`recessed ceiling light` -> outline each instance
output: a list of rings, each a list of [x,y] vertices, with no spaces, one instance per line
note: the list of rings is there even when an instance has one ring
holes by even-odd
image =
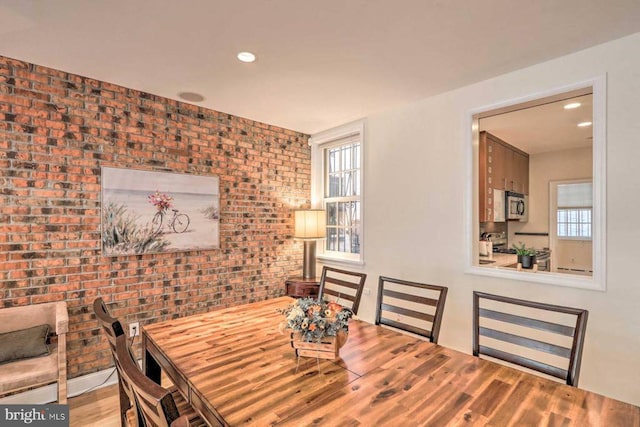
[[[204,96],[200,94],[192,92],[182,92],[177,95],[182,99],[191,102],[200,102],[205,100]]]
[[[254,62],[256,58],[254,54],[250,52],[241,52],[237,54],[237,57],[240,61],[248,63]]]
[[[584,122],[582,122],[577,125],[579,127],[587,127],[592,125],[592,122],[588,121]]]
[[[581,106],[581,103],[577,102],[572,102],[574,103],[571,103],[564,105],[564,109],[573,109],[577,108]]]

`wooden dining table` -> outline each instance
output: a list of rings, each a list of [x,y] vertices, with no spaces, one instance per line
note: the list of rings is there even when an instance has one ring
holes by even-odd
[[[482,359],[406,334],[359,320],[350,320],[348,339],[336,360],[319,360],[315,358],[296,358],[288,332],[283,333],[279,327],[285,317],[278,311],[295,301],[289,297],[282,297],[147,325],[142,328],[143,364],[146,375],[159,383],[162,371],[210,425],[347,426],[588,426],[640,426],[640,407]]]

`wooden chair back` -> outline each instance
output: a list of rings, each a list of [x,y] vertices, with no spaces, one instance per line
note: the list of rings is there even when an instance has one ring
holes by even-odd
[[[366,278],[366,274],[353,272],[325,266],[323,268],[319,288],[318,299],[326,298],[352,310],[354,314],[357,314]]]
[[[138,412],[146,427],[172,427],[188,425],[188,418],[186,415],[181,417],[178,411],[176,404],[170,391],[157,384],[149,378],[145,376],[138,366],[129,349],[126,336],[120,334],[116,339],[116,349],[118,373],[131,387]]]
[[[569,385],[577,387],[588,314],[587,310],[522,300],[479,292],[473,292],[473,352],[475,356],[484,355],[499,359],[562,379]]]
[[[376,316],[376,323],[393,327],[426,337],[433,343],[437,343],[448,289],[447,287],[420,283],[380,276],[379,281]]]
[[[109,312],[103,299],[99,297],[94,300],[93,309],[103,331],[107,338],[111,351],[114,362],[117,369],[116,340],[118,336],[126,336],[123,328],[121,324],[117,319],[112,317]],[[133,392],[131,388],[128,384],[124,383],[122,376],[118,375],[119,385],[120,407],[121,423],[122,427],[128,426],[127,417],[127,412],[133,405]]]
[[[115,346],[117,336],[125,334],[121,323],[115,318],[111,316],[104,301],[100,296],[94,300],[93,309],[103,331],[107,337],[114,361],[116,357]]]

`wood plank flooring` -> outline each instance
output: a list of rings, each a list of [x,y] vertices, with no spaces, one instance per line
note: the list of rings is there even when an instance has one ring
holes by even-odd
[[[120,409],[118,383],[113,385],[93,390],[82,395],[68,399],[70,414],[70,427],[120,427],[120,420],[119,413]],[[130,410],[128,415],[129,427],[136,427],[137,423],[133,410]],[[171,381],[163,374],[161,380],[163,386],[167,388],[172,386]]]
[[[79,396],[69,399],[68,402],[70,409],[70,427],[120,427],[119,405],[118,384],[109,386],[91,391]],[[135,422],[129,424],[135,427]]]

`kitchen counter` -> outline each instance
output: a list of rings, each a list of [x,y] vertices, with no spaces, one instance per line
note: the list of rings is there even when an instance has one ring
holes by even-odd
[[[509,254],[493,253],[491,257],[487,256],[479,256],[479,265],[483,267],[504,267],[512,264],[517,263],[517,255],[513,254]],[[493,260],[495,262],[489,262]]]

